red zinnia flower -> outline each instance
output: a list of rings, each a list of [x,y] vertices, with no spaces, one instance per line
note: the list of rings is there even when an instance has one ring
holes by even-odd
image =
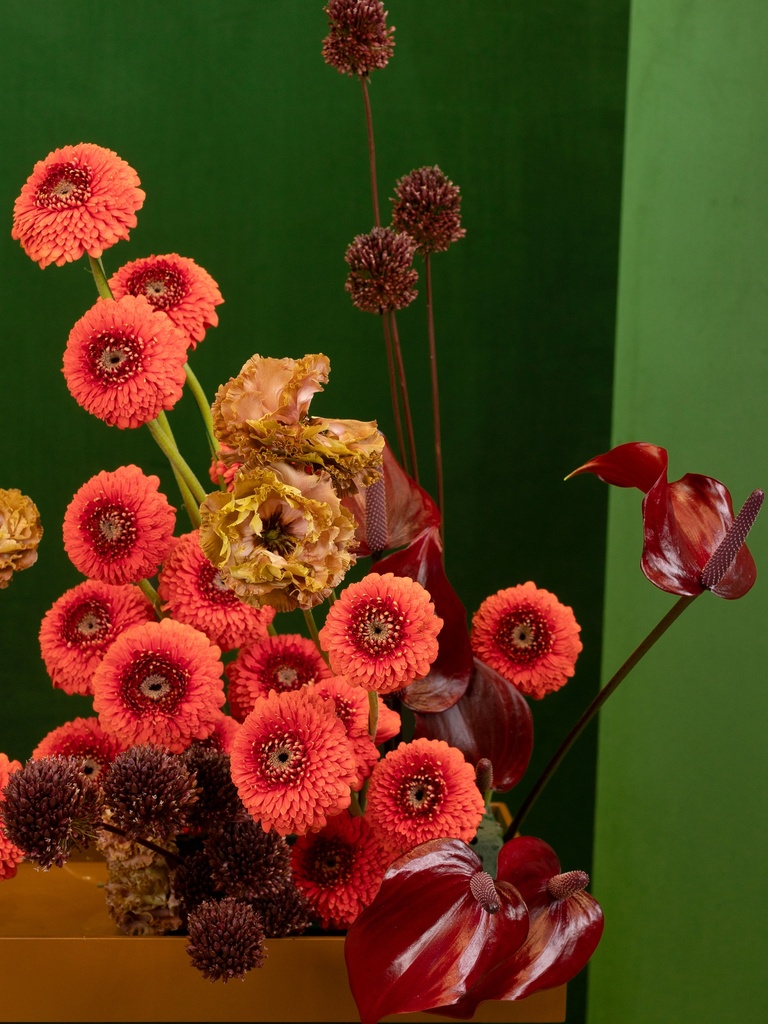
[[[293,690],[329,677],[332,673],[313,642],[297,634],[281,634],[274,636],[269,636],[260,642],[241,648],[236,658],[226,666],[225,671],[229,682],[228,697],[233,716],[241,721],[253,708],[256,701],[271,691],[284,692]]]
[[[164,562],[158,577],[158,592],[165,610],[177,621],[186,622],[207,635],[211,641],[225,651],[266,639],[268,628],[276,612],[270,607],[259,608],[246,604],[225,583],[221,572],[207,559],[200,546],[199,530],[181,536]]]
[[[354,790],[359,790],[379,759],[380,753],[369,732],[369,693],[360,687],[350,685],[341,675],[318,681],[313,689],[331,703],[337,716],[345,727],[350,744],[356,763],[356,775],[350,787]]]
[[[331,666],[335,673],[345,676],[350,682],[381,693],[392,692],[426,675],[438,652],[437,636],[444,622],[436,615],[429,595],[421,585],[408,577],[398,577],[391,573],[384,574],[370,573],[359,582],[349,585],[330,609],[319,635],[323,649],[328,652]]]
[[[221,717],[220,709],[225,700],[221,675],[220,650],[209,642],[208,638],[190,626],[164,618],[161,622],[138,625],[127,630],[118,637],[95,672],[93,680],[94,707],[104,728],[127,745],[156,744],[180,753],[194,740],[208,737]]]
[[[539,699],[563,686],[574,673],[576,660],[583,646],[579,638],[580,628],[570,607],[562,605],[553,594],[529,582],[502,590],[486,599],[473,617],[471,640],[475,655],[528,696]]]
[[[58,755],[77,758],[83,761],[82,773],[96,780],[105,768],[124,750],[124,745],[115,737],[105,731],[96,717],[83,718],[79,717],[50,731],[38,744],[31,754],[34,759]]]
[[[87,577],[111,584],[134,583],[154,575],[172,547],[175,522],[175,510],[159,490],[159,477],[147,476],[136,465],[128,465],[111,472],[102,471],[85,483],[76,493],[66,510],[63,522],[64,547],[75,567]]]
[[[120,239],[128,240],[129,230],[137,225],[136,211],[143,205],[145,193],[138,187],[140,183],[135,171],[112,151],[93,144],[83,143],[55,150],[35,165],[14,206],[13,238],[19,240],[26,253],[43,268],[54,261],[58,265],[77,259],[86,252],[95,259]]]
[[[323,42],[322,55],[326,63],[335,68],[340,73],[350,75],[369,75],[371,71],[386,66],[394,50],[394,29],[386,26],[387,13],[381,0],[330,0],[323,9],[329,20],[330,32]]]
[[[292,849],[292,870],[294,883],[310,904],[314,915],[318,917],[325,928],[343,929],[348,927],[358,915],[375,897],[390,859],[379,843],[365,818],[342,812],[331,819],[322,831],[298,838]]]
[[[187,358],[187,337],[162,314],[155,312],[144,297],[125,296],[118,301],[101,299],[72,327],[63,359],[63,371],[70,394],[84,409],[110,425],[124,429],[138,427],[155,419],[161,411],[171,409],[181,396],[185,379],[184,365]]]
[[[355,763],[344,727],[323,698],[306,686],[298,690],[270,694],[257,702],[253,710],[246,718],[234,742],[231,754],[232,777],[245,807],[256,821],[260,821],[265,832],[272,828],[282,835],[299,834],[321,829],[329,818],[347,808],[351,800],[350,784],[355,775]]]
[[[445,176],[438,166],[418,168],[397,181],[393,210],[393,223],[396,229],[411,236],[417,242],[417,251],[423,254],[447,250],[451,243],[465,236],[466,232],[461,226],[460,210],[461,200],[459,188]]]
[[[460,751],[441,740],[418,739],[408,743],[402,743],[375,766],[370,779],[366,811],[366,816],[382,842],[392,853],[400,854],[423,842],[440,838],[456,838],[468,843],[475,835],[484,813],[484,800],[476,784],[474,768],[464,758]]]
[[[204,339],[207,328],[218,326],[218,316],[214,307],[224,301],[217,285],[211,275],[191,259],[174,254],[142,258],[126,264],[111,277],[109,284],[116,300],[128,294],[135,296],[143,295],[155,309],[164,312],[176,326],[186,334],[191,350]]]
[[[4,799],[4,791],[11,773],[22,768],[20,761],[15,760],[11,761],[4,753],[0,752],[0,881],[12,878],[16,875],[18,865],[24,858],[24,852],[8,839],[3,828],[2,811],[2,806]]]
[[[407,234],[399,234],[390,228],[374,227],[369,234],[356,236],[347,248],[344,258],[350,268],[345,284],[345,289],[350,295],[355,306],[363,311],[379,314],[405,308],[418,296],[413,286],[419,275],[412,265],[417,243]]]
[[[128,627],[154,619],[153,606],[140,590],[132,586],[114,586],[94,580],[87,580],[63,594],[46,613],[41,624],[39,636],[42,657],[54,686],[70,694],[90,694],[93,673],[115,638]]]

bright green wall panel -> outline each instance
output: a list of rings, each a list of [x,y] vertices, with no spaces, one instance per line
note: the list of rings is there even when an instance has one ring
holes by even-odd
[[[55,2],[4,4],[0,121],[0,201],[8,231],[0,241],[0,293],[4,325],[0,349],[0,486],[16,486],[36,498],[46,530],[38,564],[0,594],[0,751],[24,759],[45,731],[90,709],[90,701],[53,691],[39,656],[36,630],[52,602],[81,579],[62,552],[60,521],[73,492],[96,471],[135,461],[174,494],[174,483],[147,432],[110,429],[75,406],[61,377],[61,357],[70,327],[96,298],[85,264],[39,270],[10,238],[12,204],[34,163],[55,147],[87,140],[111,148],[136,168],[148,196],[130,240],[105,253],[107,273],[142,255],[177,252],[195,259],[217,279],[225,298],[219,325],[192,354],[192,366],[209,395],[256,351],[277,356],[323,351],[331,358],[331,380],[312,408],[334,416],[377,419],[392,434],[384,350],[377,320],[353,309],[344,290],[346,245],[372,224],[360,85],[325,66],[319,52],[326,25],[321,2],[302,0]],[[461,187],[466,238],[433,261],[447,495],[446,556],[448,571],[469,612],[498,588],[532,579],[575,608],[585,645],[577,675],[565,690],[534,706],[538,743],[523,792],[597,688],[600,664],[607,494],[583,481],[563,483],[566,473],[609,445],[628,14],[628,0],[483,0],[391,0],[387,5],[398,42],[393,60],[371,83],[381,199],[386,215],[395,180],[417,166],[437,164]],[[553,843],[567,868],[591,865],[595,730],[589,731],[529,818],[528,828]],[[423,294],[399,319],[425,485],[434,486]],[[187,395],[169,415],[198,475],[206,474],[205,449],[192,400]],[[572,988],[571,1020],[579,1021],[582,981]]]
[[[669,448],[671,480],[691,471],[712,475],[728,485],[737,508],[754,488],[768,484],[766,389],[768,382],[768,249],[768,129],[766,125],[768,10],[761,1],[712,2],[635,2],[631,19],[613,441],[647,440]],[[594,888],[605,908],[606,932],[590,971],[590,1024],[708,1024],[761,1022],[768,1012],[764,967],[768,930],[762,894],[768,840],[766,664],[768,660],[768,520],[759,519],[748,542],[759,566],[756,587],[740,601],[724,602],[707,593],[694,603],[605,708],[600,727]],[[637,567],[641,546],[640,493],[615,490],[610,505],[604,676],[608,675],[674,600],[645,582]]]

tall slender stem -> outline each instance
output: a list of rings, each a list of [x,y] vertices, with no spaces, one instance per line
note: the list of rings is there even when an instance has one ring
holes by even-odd
[[[113,298],[103,267],[103,265],[100,258],[95,258],[89,255],[89,260],[95,283],[100,297],[107,299]]]
[[[380,211],[379,206],[374,137],[371,107],[366,75],[359,75],[362,89],[365,112],[368,144],[368,148],[374,223],[376,227],[381,227]]]
[[[139,588],[151,602],[159,620],[163,615],[160,598],[156,590],[150,582],[146,579],[142,579],[136,583]]]
[[[402,398],[411,464],[411,475],[418,484],[419,478],[416,451],[415,437],[408,395],[405,370],[397,327],[395,313],[391,312],[383,315],[389,318],[394,353],[397,366],[400,387]]]
[[[211,406],[197,377],[187,361],[184,366],[188,385],[194,397],[203,420],[210,449],[213,456],[218,450],[218,446],[213,429],[213,421],[211,411]]]
[[[156,442],[168,459],[174,470],[179,472],[187,484],[195,500],[200,504],[204,501],[207,495],[190,467],[181,455],[177,447],[160,421],[162,414],[156,420],[150,421],[147,425]]]
[[[441,537],[444,537],[444,491],[439,398],[439,394],[434,319],[431,267],[430,255],[428,251],[424,257],[425,271],[427,319],[432,393],[433,422],[436,468],[436,481],[438,497],[438,504],[441,520],[440,527]]]
[[[591,722],[600,708],[623,680],[672,624],[695,599],[697,595],[680,597],[678,600],[627,659],[595,697],[567,735],[529,792],[516,814],[504,837],[505,842],[514,836],[541,793],[563,759],[585,727]]]
[[[391,401],[399,451],[400,459],[404,469],[408,471],[407,457],[398,390],[393,351],[391,331],[387,314],[382,314],[382,322],[388,367]]]

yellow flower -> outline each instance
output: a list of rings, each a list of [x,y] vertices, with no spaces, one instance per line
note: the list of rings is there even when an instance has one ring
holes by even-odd
[[[37,548],[43,533],[38,510],[33,501],[16,489],[0,489],[0,589],[6,588],[9,584],[13,573],[31,567],[38,558]]]
[[[280,611],[312,608],[326,599],[343,578],[356,559],[350,548],[354,545],[355,519],[341,504],[328,475],[322,472],[310,473],[284,463],[276,463],[271,468],[263,467],[237,472],[232,492],[213,492],[202,504],[200,542],[205,555],[221,572],[226,582],[242,600],[255,605],[269,605]]]

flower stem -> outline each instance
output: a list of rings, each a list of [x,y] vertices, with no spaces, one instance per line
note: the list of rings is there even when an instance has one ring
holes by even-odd
[[[148,840],[140,838],[131,839],[131,841],[143,846],[152,851],[164,857],[167,863],[171,867],[176,867],[181,862],[179,857],[173,853]],[[126,833],[121,829],[107,822],[101,821],[98,827],[106,831],[119,836],[123,838],[127,838]]]
[[[159,619],[163,618],[163,614],[159,595],[151,583],[146,579],[142,579],[136,583],[139,588],[151,602],[158,618]]]
[[[211,411],[211,406],[198,379],[187,361],[185,365],[185,372],[188,384],[197,404],[204,423],[210,449],[213,456],[218,450],[218,444],[215,437],[213,429],[213,421]]]
[[[365,111],[371,184],[374,219],[375,226],[381,227],[378,192],[374,138],[371,107],[366,75],[359,75],[361,84]]]
[[[382,314],[382,323],[388,368],[391,402],[396,431],[399,453],[402,466],[408,472],[408,466],[398,392],[390,326],[387,314]]]
[[[621,666],[613,676],[598,693],[565,738],[531,789],[515,815],[503,838],[505,842],[515,836],[521,825],[560,763],[583,730],[592,720],[600,708],[623,680],[640,661],[672,624],[699,595],[681,596],[672,607]]]
[[[147,425],[156,442],[168,459],[172,467],[182,476],[189,488],[195,501],[200,504],[204,501],[207,495],[191,469],[181,455],[166,425],[168,420],[161,412],[156,420],[150,421]]]
[[[100,297],[112,300],[113,296],[104,271],[102,262],[100,258],[95,258],[89,255],[89,261],[97,289]]]
[[[393,347],[396,361],[403,404],[411,463],[411,474],[418,485],[419,479],[415,438],[408,394],[405,370],[396,322],[395,313],[383,314],[389,317]]]
[[[375,741],[376,731],[377,733],[379,708],[378,703],[378,693],[374,691],[368,691],[369,711],[369,732],[371,739]]]
[[[438,497],[438,506],[441,518],[440,527],[441,540],[444,539],[444,492],[439,399],[439,394],[433,305],[433,298],[430,253],[424,255],[425,269],[426,301],[432,394],[433,422],[436,466],[436,481]]]
[[[327,655],[322,649],[319,639],[318,629],[311,609],[304,609],[303,612],[304,618],[311,638],[315,644],[318,650],[327,662],[329,657]]]

